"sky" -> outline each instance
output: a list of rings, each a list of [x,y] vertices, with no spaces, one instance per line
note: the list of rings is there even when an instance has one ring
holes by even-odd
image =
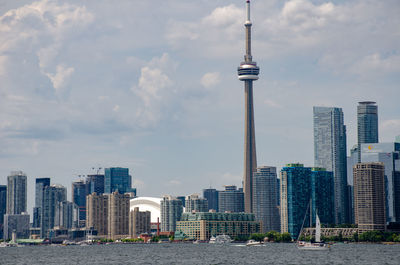
[[[244,57],[245,0],[198,0],[194,1],[162,0],[141,1],[135,0],[109,1],[105,0],[61,1],[12,1],[0,0],[0,184],[5,184],[10,171],[21,170],[28,175],[28,211],[32,211],[34,200],[34,182],[36,177],[51,177],[51,182],[67,186],[70,199],[71,182],[82,176],[93,173],[100,167],[128,167],[139,196],[186,195],[201,192],[203,188],[213,187],[219,189],[231,184],[241,186],[243,167],[244,125],[244,84],[237,80],[237,67]],[[258,164],[281,167],[290,162],[298,162],[313,166],[313,106],[342,107],[347,128],[347,151],[357,142],[356,111],[358,102],[366,100],[376,101],[379,107],[379,142],[392,142],[400,132],[400,1],[356,0],[343,1],[301,0],[253,0],[252,4],[253,58],[260,67],[260,78],[254,85],[255,126]]]

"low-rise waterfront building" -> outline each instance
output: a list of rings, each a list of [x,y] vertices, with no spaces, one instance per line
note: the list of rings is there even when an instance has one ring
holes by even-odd
[[[236,237],[247,237],[254,233],[261,233],[261,222],[255,220],[254,214],[248,213],[228,213],[206,212],[190,212],[182,214],[181,221],[178,221],[176,227],[176,231],[183,233],[190,239],[203,240],[209,240],[211,236],[215,236],[224,234],[229,235],[232,239]]]

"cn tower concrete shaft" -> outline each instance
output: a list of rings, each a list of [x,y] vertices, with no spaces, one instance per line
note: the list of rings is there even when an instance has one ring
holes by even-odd
[[[257,165],[256,155],[255,132],[254,116],[253,95],[253,81],[258,80],[259,68],[256,63],[252,61],[251,48],[251,28],[252,24],[250,20],[250,1],[246,0],[246,4],[247,18],[245,22],[246,37],[245,39],[246,53],[244,57],[244,62],[242,62],[238,68],[238,76],[239,80],[244,81],[245,93],[245,130],[244,153],[244,168],[243,187],[245,199],[245,212],[249,213],[253,213],[253,172],[256,171]]]

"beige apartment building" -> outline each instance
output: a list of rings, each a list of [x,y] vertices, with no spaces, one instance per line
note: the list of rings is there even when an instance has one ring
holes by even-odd
[[[129,216],[129,234],[131,238],[136,238],[141,234],[146,233],[150,233],[151,231],[151,212],[149,211],[145,211],[143,212],[139,211],[139,207],[135,207],[133,211],[130,211]]]
[[[354,201],[355,221],[358,225],[359,233],[372,230],[385,230],[386,222],[385,199],[384,163],[379,162],[371,162],[367,163],[358,163],[353,167],[354,187]]]
[[[95,193],[91,194],[86,197],[87,205],[87,213],[86,224],[87,229],[92,228],[98,231],[98,237],[106,237],[112,239],[118,239],[128,237],[129,233],[129,214],[130,200],[131,198],[129,194],[120,194],[115,192],[111,194],[98,195]]]

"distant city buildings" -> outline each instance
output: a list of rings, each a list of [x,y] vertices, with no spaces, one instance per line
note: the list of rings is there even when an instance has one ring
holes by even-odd
[[[203,198],[207,199],[208,203],[208,210],[215,210],[217,213],[219,210],[218,204],[219,206],[218,197],[218,192],[216,189],[210,188],[208,189],[203,189]]]
[[[182,232],[190,238],[198,240],[209,240],[211,236],[224,235],[222,234],[229,235],[232,239],[237,238],[248,238],[252,233],[261,233],[261,222],[255,220],[254,214],[242,213],[228,213],[206,212],[184,212],[181,219],[177,224],[176,231]]]
[[[384,171],[384,164],[381,162],[372,162],[370,163],[359,163],[354,166],[354,197],[355,219],[357,226],[358,224],[359,234],[366,231],[377,230],[385,231],[386,227],[385,198]]]
[[[280,219],[277,198],[277,180],[276,167],[265,166],[263,167],[258,167],[256,171],[253,175],[253,212],[257,221],[262,221],[262,231],[267,232],[272,230],[280,232]]]
[[[341,108],[331,107],[313,107],[314,133],[314,163],[315,167],[325,168],[328,171],[332,171],[334,175],[335,211],[335,223],[339,224],[348,222],[348,211],[347,170],[346,143],[346,127],[344,123],[343,113]]]
[[[172,196],[167,195],[162,198],[160,207],[161,209],[161,231],[164,232],[174,232],[176,229],[176,222],[179,221],[182,215],[183,210],[182,201]]]
[[[7,178],[7,214],[14,215],[20,214],[27,211],[27,178],[26,174],[21,171],[13,171]]]
[[[207,199],[203,198],[200,198],[198,194],[191,194],[193,195],[186,196],[185,205],[185,212],[193,212],[191,211],[198,212],[207,212],[208,210],[208,203]]]
[[[236,185],[225,185],[225,190],[221,191],[218,192],[219,211],[222,212],[243,212],[245,211],[244,206],[244,193],[242,189],[237,189]]]

